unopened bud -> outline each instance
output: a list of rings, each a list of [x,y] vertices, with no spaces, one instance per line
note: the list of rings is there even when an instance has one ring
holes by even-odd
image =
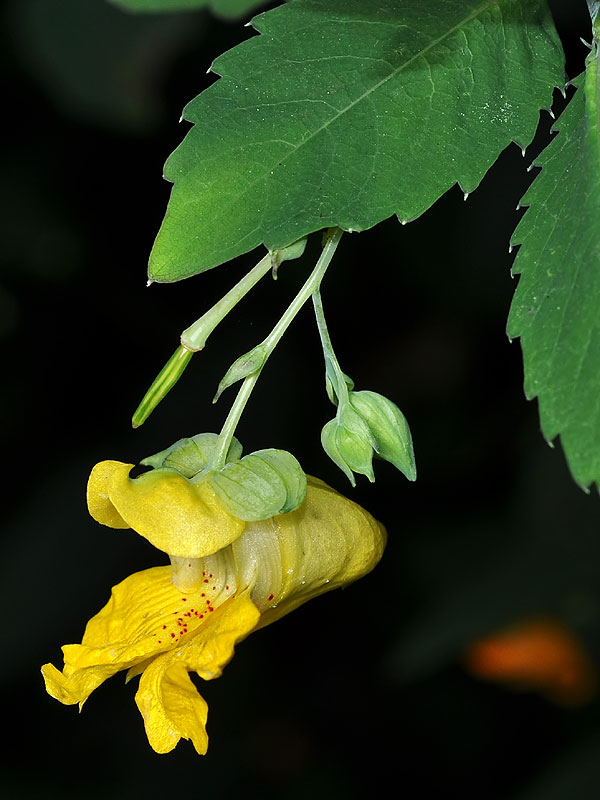
[[[321,434],[322,445],[325,451],[334,462],[346,475],[353,486],[355,485],[354,472],[365,475],[371,482],[375,480],[372,467],[372,461],[374,446],[374,441],[367,426],[356,412],[350,406],[346,406],[338,416],[325,425]]]
[[[350,392],[349,398],[352,408],[357,412],[368,427],[374,442],[374,446],[377,456],[391,463],[411,481],[416,480],[416,467],[412,439],[409,426],[405,417],[398,407],[391,401],[380,394],[370,391]]]

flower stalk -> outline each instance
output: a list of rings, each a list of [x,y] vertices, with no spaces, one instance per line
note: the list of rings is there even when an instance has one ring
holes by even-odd
[[[210,309],[181,334],[181,344],[163,368],[146,393],[132,417],[132,428],[140,427],[178,381],[190,361],[193,354],[203,349],[209,337],[218,325],[272,267],[274,255],[270,252]]]
[[[318,290],[321,283],[341,238],[343,231],[338,228],[332,228],[327,231],[325,241],[321,255],[314,269],[298,293],[267,337],[257,346],[261,348],[263,356],[259,367],[253,372],[245,377],[219,435],[219,442],[214,452],[211,468],[218,470],[223,467],[230,443],[247,402],[266,362],[289,326],[300,310],[310,297]]]

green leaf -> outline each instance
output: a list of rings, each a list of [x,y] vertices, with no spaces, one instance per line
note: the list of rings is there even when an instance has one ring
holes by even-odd
[[[600,485],[600,80],[600,59],[597,51],[588,59],[586,72],[575,81],[578,90],[555,126],[560,132],[536,162],[542,169],[522,201],[529,208],[515,231],[513,242],[522,244],[512,271],[521,275],[508,320],[508,336],[521,338],[525,375],[525,394],[529,399],[538,398],[542,431],[549,442],[559,435],[574,479],[584,488],[595,482]]]
[[[244,16],[250,11],[266,3],[266,0],[109,0],[115,5],[129,11],[136,12],[144,12],[163,13],[196,9],[208,6],[215,14],[228,18],[236,18]]]
[[[260,34],[216,59],[212,70],[223,76],[187,106],[183,117],[195,125],[167,162],[164,176],[174,184],[169,206],[150,259],[150,280],[165,282],[178,280],[214,267],[264,243],[270,251],[330,225],[360,232],[396,213],[403,223],[417,218],[457,181],[466,193],[474,190],[498,155],[512,140],[525,147],[534,135],[540,107],[550,106],[553,86],[564,82],[562,50],[544,0],[452,0],[434,4],[393,0],[293,0],[253,20]]]

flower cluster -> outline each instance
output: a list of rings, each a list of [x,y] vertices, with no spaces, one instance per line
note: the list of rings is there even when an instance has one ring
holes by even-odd
[[[385,529],[364,510],[320,481],[309,477],[305,499],[296,510],[257,521],[246,522],[226,511],[208,482],[195,483],[173,469],[157,469],[132,480],[129,476],[132,465],[107,460],[95,466],[88,483],[88,508],[98,522],[113,528],[132,528],[170,556],[171,566],[156,567],[133,574],[114,587],[108,604],[88,622],[81,644],[65,645],[63,672],[49,663],[42,668],[48,693],[64,704],[82,704],[110,676],[127,669],[127,679],[141,675],[136,699],[151,747],[160,754],[172,750],[181,738],[190,739],[198,753],[205,754],[208,744],[206,729],[207,706],[188,675],[193,671],[206,680],[217,678],[233,654],[235,644],[255,630],[273,622],[311,598],[362,577],[378,563],[385,545]]]

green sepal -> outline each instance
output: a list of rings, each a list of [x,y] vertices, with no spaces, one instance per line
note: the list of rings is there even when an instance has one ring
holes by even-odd
[[[322,446],[327,454],[346,475],[354,487],[355,485],[354,472],[365,475],[373,483],[375,479],[372,466],[372,460],[375,443],[368,427],[354,409],[346,405],[337,416],[323,427],[321,435]]]
[[[220,437],[213,433],[201,433],[189,438],[182,438],[163,451],[143,459],[140,463],[145,466],[149,466],[155,469],[167,467],[175,469],[186,478],[191,478],[206,469],[211,461],[212,456]],[[233,436],[226,458],[227,462],[240,460],[242,453],[242,444]]]
[[[397,406],[387,398],[377,393],[370,391],[350,392],[349,397],[350,404],[368,426],[375,443],[375,451],[377,456],[391,463],[411,481],[416,480],[416,467],[412,437],[406,418]]]
[[[267,449],[252,453],[237,461],[225,465],[221,470],[207,473],[206,479],[209,480],[222,506],[233,515],[245,521],[256,521],[270,518],[278,514],[286,513],[299,507],[304,500],[306,493],[306,477],[299,463],[293,455],[285,450]]]
[[[259,344],[250,351],[238,358],[230,367],[218,386],[217,391],[213,399],[213,403],[217,402],[223,391],[235,383],[259,371],[263,366],[269,355],[267,348],[264,344]]]

